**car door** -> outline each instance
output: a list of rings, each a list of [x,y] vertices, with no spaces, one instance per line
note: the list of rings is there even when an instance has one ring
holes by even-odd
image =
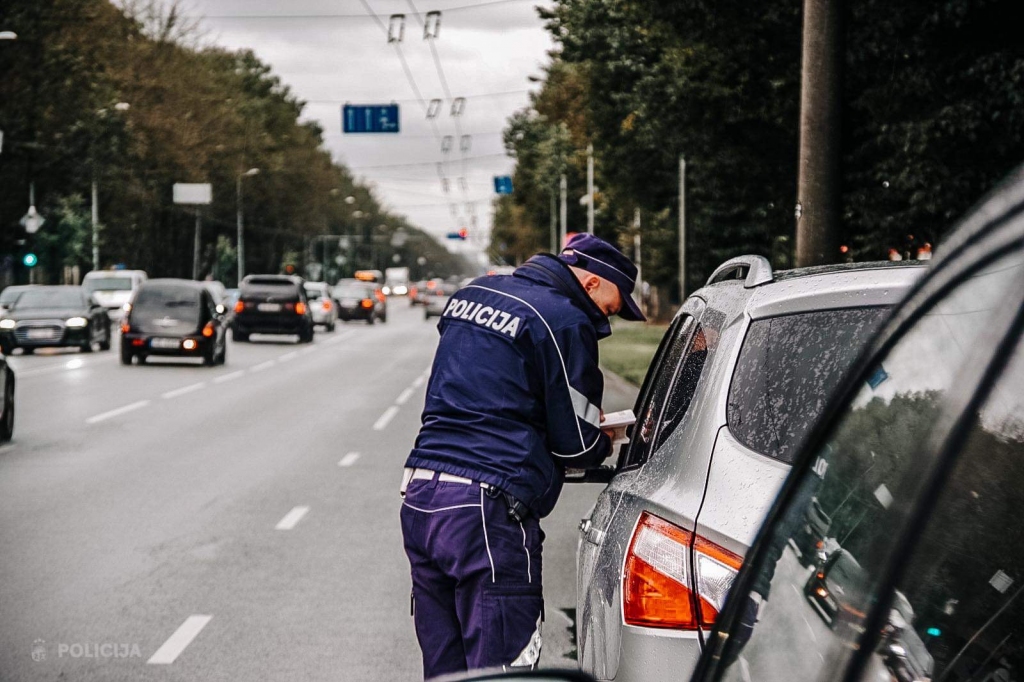
[[[833,409],[809,440],[748,558],[694,680],[955,679],[1010,679],[1010,670],[1023,664],[1022,604],[1016,604],[1024,578],[1020,520],[1024,507],[1021,463],[1024,458],[1024,220],[1018,216],[1024,197],[1024,185],[991,197],[947,244],[950,255],[942,258],[887,325]],[[794,539],[815,498],[829,517],[832,556],[818,566],[803,567],[793,550]]]
[[[616,632],[621,623],[618,595],[623,554],[629,538],[614,537],[610,543],[605,542],[613,521],[622,508],[624,496],[629,498],[624,514],[632,514],[639,504],[634,486],[638,473],[663,440],[659,428],[672,388],[705,306],[700,298],[691,298],[666,332],[646,376],[634,410],[638,420],[629,431],[630,442],[622,447],[617,460],[615,476],[598,498],[589,515],[581,521],[577,568],[577,633],[582,666],[603,678],[609,676],[617,661]]]

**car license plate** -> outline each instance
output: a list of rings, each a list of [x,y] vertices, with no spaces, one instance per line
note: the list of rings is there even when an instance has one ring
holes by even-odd
[[[280,312],[282,308],[281,304],[275,303],[259,303],[257,309],[261,312]]]
[[[180,345],[180,340],[168,338],[153,338],[150,343],[151,347],[159,349],[177,349]]]
[[[32,339],[49,339],[54,337],[53,331],[49,329],[29,329],[27,332],[27,338]]]

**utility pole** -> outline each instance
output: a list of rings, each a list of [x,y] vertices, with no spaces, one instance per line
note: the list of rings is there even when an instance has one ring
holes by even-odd
[[[639,207],[634,210],[634,235],[633,239],[634,245],[634,261],[637,269],[636,284],[633,294],[634,299],[642,306],[643,302],[642,256],[641,253],[641,213]]]
[[[556,255],[559,251],[557,243],[556,200],[554,190],[550,194],[550,239],[551,245],[550,252]]]
[[[587,151],[587,181],[588,203],[587,228],[588,234],[594,234],[594,169],[593,144],[588,144]]]
[[[679,254],[679,279],[680,305],[686,300],[686,222],[685,189],[686,163],[685,158],[680,154],[679,161],[679,214],[678,218],[679,222],[679,242],[678,246]]]
[[[560,235],[559,250],[565,245],[567,230],[567,179],[565,173],[560,176]]]
[[[245,275],[244,238],[242,181],[244,177],[252,177],[260,172],[259,168],[250,168],[250,169],[238,175],[236,179],[237,241],[237,281],[240,284]]]
[[[798,191],[796,211],[796,266],[801,267],[833,262],[838,259],[838,228],[840,213],[840,134],[841,114],[842,22],[843,2],[839,0],[804,0],[804,13]]]
[[[98,183],[96,177],[95,163],[94,162],[91,190],[91,199],[92,203],[91,208],[92,244],[92,270],[100,270],[99,259],[99,219],[98,196]]]
[[[201,208],[197,205],[196,212],[194,251],[193,273],[192,280],[199,280],[199,275],[201,252]]]

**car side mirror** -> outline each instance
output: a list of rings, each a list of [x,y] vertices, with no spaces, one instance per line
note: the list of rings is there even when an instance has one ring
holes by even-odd
[[[615,467],[609,466],[602,466],[598,467],[585,469],[575,469],[567,468],[565,471],[565,483],[598,483],[607,484],[613,479],[616,473]]]

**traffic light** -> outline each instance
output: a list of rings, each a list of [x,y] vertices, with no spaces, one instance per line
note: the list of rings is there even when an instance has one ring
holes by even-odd
[[[926,631],[926,635],[933,637],[937,637],[941,635],[941,630],[936,627],[929,627]]]
[[[37,265],[38,261],[38,257],[33,252],[28,252],[23,256],[22,261],[24,266],[31,268]]]

